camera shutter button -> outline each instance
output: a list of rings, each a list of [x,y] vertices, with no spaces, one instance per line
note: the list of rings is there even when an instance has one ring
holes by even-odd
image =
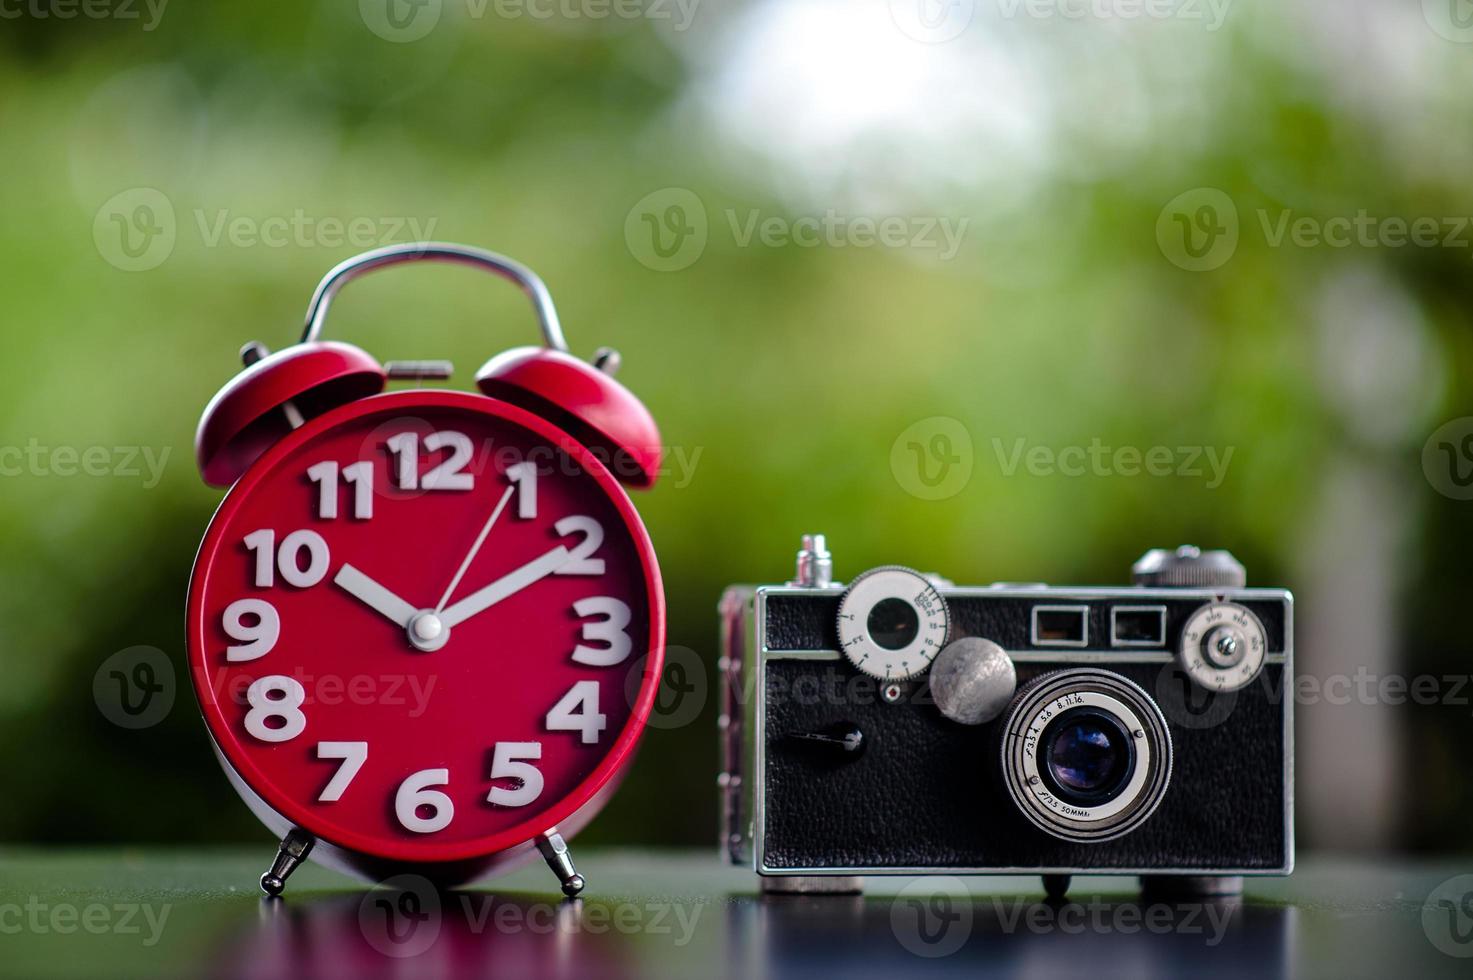
[[[1004,650],[994,642],[980,637],[963,637],[949,644],[940,651],[932,665],[929,678],[932,695],[942,714],[953,721],[967,725],[980,725],[995,719],[1007,708],[1015,693],[1017,682],[1015,666]]]

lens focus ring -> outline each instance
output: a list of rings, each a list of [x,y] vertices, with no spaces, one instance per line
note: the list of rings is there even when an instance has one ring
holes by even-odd
[[[1004,720],[1001,751],[1002,774],[1011,798],[1031,823],[1054,836],[1076,842],[1106,841],[1125,835],[1148,819],[1163,799],[1172,769],[1172,747],[1166,720],[1153,700],[1138,686],[1117,673],[1094,668],[1074,668],[1046,674],[1020,690]]]

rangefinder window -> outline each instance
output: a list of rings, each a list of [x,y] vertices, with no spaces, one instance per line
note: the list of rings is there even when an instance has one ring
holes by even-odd
[[[1088,606],[1038,606],[1033,609],[1032,642],[1034,646],[1085,647],[1088,642]]]
[[[1163,647],[1166,642],[1166,610],[1164,606],[1116,606],[1111,611],[1112,635],[1112,646],[1123,647]]]

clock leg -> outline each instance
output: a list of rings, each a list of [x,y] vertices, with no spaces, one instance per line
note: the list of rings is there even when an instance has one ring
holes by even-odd
[[[569,898],[575,898],[585,887],[585,880],[576,870],[566,843],[557,831],[554,829],[537,839],[537,846],[551,869],[559,879],[563,893]]]
[[[278,852],[268,871],[261,876],[260,885],[263,891],[270,897],[278,897],[284,889],[286,880],[306,858],[315,844],[315,838],[301,830],[293,828],[281,842]]]

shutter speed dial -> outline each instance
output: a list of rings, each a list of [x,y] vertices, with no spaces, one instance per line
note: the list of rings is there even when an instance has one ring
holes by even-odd
[[[854,579],[840,601],[837,624],[840,648],[847,659],[860,671],[879,680],[894,681],[910,679],[926,671],[946,641],[949,630],[949,614],[944,600],[929,579],[917,572],[900,566],[884,566],[867,572]]]
[[[1211,691],[1235,691],[1249,684],[1262,668],[1266,652],[1266,637],[1262,624],[1252,612],[1239,604],[1222,602],[1203,606],[1192,615],[1183,629],[1179,653],[1182,669],[1199,685]]]

